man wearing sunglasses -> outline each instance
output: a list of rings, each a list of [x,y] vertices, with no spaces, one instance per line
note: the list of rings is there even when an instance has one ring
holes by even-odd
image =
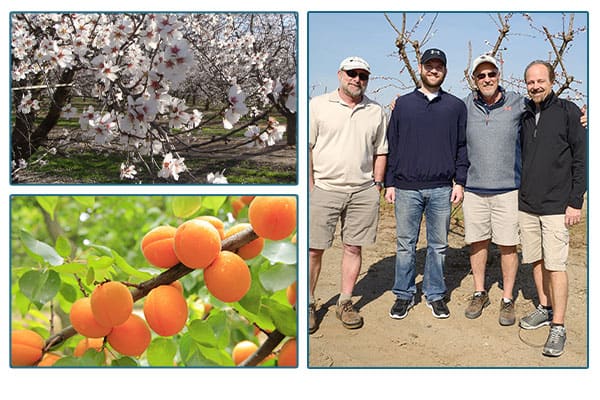
[[[386,135],[387,118],[382,107],[365,95],[371,71],[369,64],[362,58],[354,56],[343,59],[338,70],[339,87],[335,91],[313,98],[309,106],[309,216],[310,220],[309,235],[309,333],[315,332],[318,327],[316,316],[315,291],[325,249],[332,246],[337,223],[341,221],[341,238],[343,249],[341,271],[341,290],[337,303],[336,314],[345,328],[352,329],[360,328],[363,324],[363,319],[353,304],[352,295],[362,262],[362,247],[375,243],[379,211],[379,204],[388,150]]]
[[[441,86],[447,74],[446,56],[442,50],[433,48],[424,51],[418,65],[422,86],[396,100],[387,131],[389,150],[385,181],[385,200],[395,204],[397,239],[397,248],[395,264],[395,280],[392,290],[396,300],[389,313],[391,318],[404,319],[416,300],[416,248],[422,219],[425,214],[427,238],[427,252],[425,261],[422,290],[434,318],[448,318],[450,313],[446,303],[447,289],[444,280],[445,257],[448,246],[448,234],[452,203],[457,204],[462,200],[468,165],[465,130],[467,121],[467,110],[462,100],[442,90]]]
[[[490,242],[496,244],[499,250],[502,275],[502,297],[499,310],[499,324],[503,326],[514,325],[515,319],[513,292],[518,266],[517,246],[519,242],[518,209],[518,192],[521,176],[521,159],[519,137],[520,119],[524,110],[525,101],[524,97],[514,92],[506,91],[500,86],[500,65],[494,57],[484,54],[473,60],[471,72],[473,81],[477,89],[464,100],[468,110],[467,129],[467,146],[470,164],[468,171],[463,204],[465,231],[465,242],[470,245],[470,261],[474,284],[474,293],[465,311],[465,316],[471,320],[480,316],[484,308],[490,304],[489,296],[485,284],[485,272]]]

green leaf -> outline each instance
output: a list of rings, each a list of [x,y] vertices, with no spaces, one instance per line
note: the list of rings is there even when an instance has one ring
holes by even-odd
[[[176,217],[183,218],[188,218],[201,208],[202,204],[202,198],[199,196],[175,196],[172,201],[172,209],[173,213]]]
[[[56,251],[53,247],[43,242],[36,240],[34,237],[24,230],[20,230],[20,237],[24,244],[27,249],[34,254],[40,257],[51,265],[56,266],[63,264],[64,260]]]
[[[111,249],[111,253],[114,259],[115,264],[121,271],[130,276],[142,279],[143,280],[147,280],[153,277],[153,275],[149,273],[143,272],[136,269],[127,263],[127,261],[115,251]]]
[[[58,203],[59,197],[55,196],[36,196],[36,200],[38,203],[43,209],[45,211],[49,214],[52,220],[54,220],[54,215],[56,207]]]
[[[220,210],[223,205],[227,199],[227,197],[225,196],[205,196],[203,199],[203,207],[207,208],[213,211],[213,214],[216,214],[217,211]]]
[[[93,207],[95,203],[95,197],[93,196],[73,196],[73,199],[76,201],[80,204],[87,208],[93,208]]]
[[[61,235],[57,238],[55,245],[55,249],[58,254],[64,258],[66,258],[70,257],[72,251],[72,247],[70,242],[65,236]]]
[[[53,268],[53,270],[59,273],[69,273],[78,274],[86,272],[87,268],[88,267],[84,264],[78,263],[66,263],[64,264]]]
[[[262,255],[273,263],[296,264],[297,262],[297,246],[289,242],[283,241],[270,241],[266,240]]]
[[[89,255],[87,259],[88,265],[91,268],[102,270],[110,268],[113,264],[114,261],[112,257],[104,256]]]
[[[174,366],[174,359],[177,352],[177,347],[172,339],[162,338],[155,338],[150,344],[148,348],[146,353],[149,365],[154,366]]]
[[[19,289],[36,307],[41,308],[46,303],[55,297],[61,286],[61,280],[59,274],[52,270],[42,271],[32,270],[25,273],[19,280]]]
[[[263,299],[263,303],[265,308],[271,317],[276,327],[276,329],[286,336],[297,336],[297,312],[292,308],[276,301],[271,299]]]
[[[196,342],[204,344],[216,346],[216,338],[215,333],[212,328],[211,324],[207,321],[196,319],[189,324],[188,330],[190,335]]]
[[[259,278],[262,285],[267,291],[275,292],[288,287],[292,283],[296,280],[297,271],[295,265],[278,264],[272,265],[268,265],[267,263],[263,263],[259,268]]]
[[[134,358],[128,357],[121,357],[117,359],[116,359],[111,362],[111,366],[116,367],[137,367],[138,365]]]
[[[76,357],[70,356],[64,357],[56,361],[52,366],[73,367],[95,367],[106,366],[106,356],[104,352],[105,351],[99,352],[94,349],[89,349],[80,357]]]

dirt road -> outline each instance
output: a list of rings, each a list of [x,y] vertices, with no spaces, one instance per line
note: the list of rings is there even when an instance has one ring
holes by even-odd
[[[498,311],[502,293],[499,254],[495,248],[490,251],[486,281],[491,303],[477,320],[466,319],[463,313],[473,289],[469,263],[469,250],[464,241],[461,221],[453,219],[449,240],[450,246],[447,256],[446,279],[450,300],[448,304],[452,315],[447,319],[435,319],[423,298],[402,321],[391,319],[388,314],[395,298],[391,292],[394,276],[395,240],[395,223],[392,205],[382,203],[377,242],[375,246],[363,249],[363,268],[356,287],[354,300],[366,323],[359,330],[346,330],[335,316],[335,304],[339,290],[341,247],[338,237],[333,248],[325,252],[323,266],[316,294],[320,307],[317,313],[320,324],[319,330],[309,337],[309,367],[586,367],[588,363],[588,332],[587,299],[588,291],[586,222],[582,222],[571,231],[571,247],[569,261],[569,299],[567,315],[567,340],[565,353],[557,358],[546,357],[540,354],[548,332],[547,326],[533,331],[521,330],[517,324],[507,327],[498,325]],[[521,265],[516,282],[516,311],[518,319],[532,310],[536,304],[536,292],[533,284],[530,265]],[[424,227],[417,248],[418,289],[420,292],[425,250]]]

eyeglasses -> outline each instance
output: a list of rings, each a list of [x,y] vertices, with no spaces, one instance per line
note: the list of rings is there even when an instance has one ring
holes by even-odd
[[[345,73],[351,78],[355,78],[357,75],[361,81],[367,81],[369,78],[369,74],[364,73],[355,71],[356,70],[346,70]]]
[[[475,76],[479,80],[485,79],[486,77],[490,78],[494,78],[497,77],[498,73],[499,72],[494,71],[487,73],[481,73]]]

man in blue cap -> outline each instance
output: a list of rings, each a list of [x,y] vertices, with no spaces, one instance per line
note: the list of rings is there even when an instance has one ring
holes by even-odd
[[[462,100],[442,90],[441,86],[447,74],[445,53],[441,49],[431,48],[422,53],[418,67],[422,84],[412,92],[397,99],[392,113],[387,132],[389,150],[385,181],[385,200],[395,204],[395,211],[397,235],[397,249],[395,265],[395,281],[392,291],[397,298],[389,313],[391,318],[403,319],[416,301],[416,248],[423,214],[426,220],[427,242],[427,252],[424,269],[423,290],[427,304],[435,318],[447,318],[450,312],[446,304],[447,289],[444,280],[445,257],[448,246],[448,234],[452,203],[457,204],[462,200],[469,162],[467,157],[466,136],[467,110]]]

